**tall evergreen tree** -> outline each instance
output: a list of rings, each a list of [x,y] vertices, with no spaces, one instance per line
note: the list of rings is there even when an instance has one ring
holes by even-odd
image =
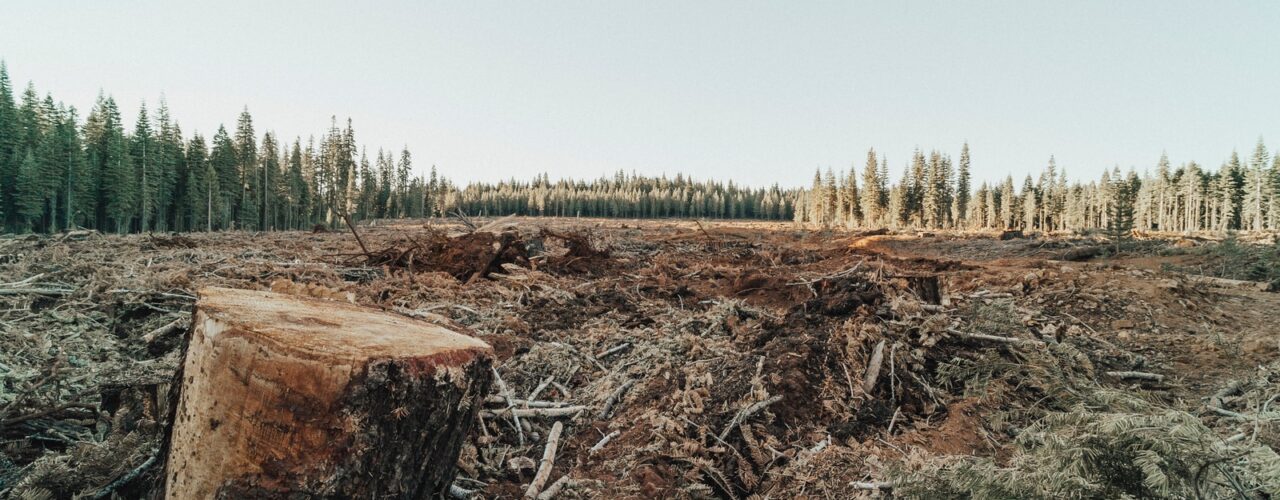
[[[252,118],[246,106],[238,117],[235,136],[236,167],[238,187],[233,208],[237,227],[248,230],[258,228],[260,223],[261,177],[259,170],[258,151]]]
[[[961,228],[969,226],[966,219],[969,212],[970,194],[970,155],[969,146],[966,141],[962,147],[959,162],[956,180],[955,194],[953,200],[951,213],[956,226]]]
[[[141,231],[148,231],[152,228],[148,225],[153,219],[155,208],[156,188],[155,184],[156,175],[154,167],[156,149],[145,102],[140,105],[134,132],[131,138],[131,153],[135,170],[140,176],[132,181],[136,185],[135,190],[138,194],[139,226]]]
[[[880,170],[874,148],[868,151],[863,173],[863,189],[859,200],[863,219],[863,225],[869,227],[878,227],[881,223],[883,209],[881,203],[880,181],[879,176]]]
[[[1259,138],[1253,155],[1248,166],[1244,182],[1244,196],[1242,210],[1242,228],[1255,231],[1266,229],[1267,192],[1271,189],[1266,169],[1269,162],[1269,156],[1261,138]]]
[[[8,216],[14,213],[15,199],[15,186],[12,180],[16,178],[20,163],[25,158],[19,158],[18,141],[18,127],[13,89],[5,62],[0,59],[0,226],[8,220]]]

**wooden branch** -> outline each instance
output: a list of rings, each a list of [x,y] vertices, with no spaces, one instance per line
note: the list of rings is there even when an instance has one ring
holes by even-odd
[[[738,412],[730,422],[720,434],[718,439],[723,440],[727,437],[729,433],[741,423],[754,414],[762,410],[768,406],[783,399],[782,395],[775,395],[763,401],[757,402]]]
[[[344,212],[341,216],[353,234],[362,251],[366,257],[372,257],[372,255],[367,248],[350,218],[349,215]]]
[[[493,232],[502,225],[512,220],[517,216],[514,213],[504,217],[493,221],[474,229],[473,232]]]
[[[511,416],[518,434],[518,442],[522,447],[524,444],[524,437],[522,427],[518,416],[514,410],[514,400],[511,393],[508,389],[505,383],[496,369],[497,368],[491,367],[492,374],[500,392],[507,402],[507,411],[511,412]]]
[[[889,491],[893,489],[894,485],[890,482],[873,482],[856,481],[849,483],[849,486],[859,490],[878,491]]]
[[[554,379],[554,376],[546,376],[540,383],[529,395],[526,399],[530,401],[535,401],[537,397],[541,392],[547,388]]]
[[[537,500],[550,500],[559,494],[560,490],[564,488],[567,485],[573,483],[568,474],[565,474],[544,491],[537,496]]]
[[[468,232],[473,232],[477,230],[476,224],[469,219],[466,214],[462,212],[460,208],[456,208],[452,214],[457,219],[468,228]]]
[[[124,475],[114,480],[92,497],[95,500],[109,498],[117,489],[131,481],[140,475],[157,461],[159,454],[159,448],[152,450],[147,460]]]
[[[549,477],[553,466],[560,437],[563,430],[563,424],[557,420],[552,426],[542,458],[534,478],[526,490],[524,498],[529,499],[536,499]]]
[[[635,379],[629,379],[614,391],[607,399],[604,406],[599,415],[599,419],[608,419],[614,408],[614,407],[621,399],[625,393],[627,391],[636,383]]]
[[[1134,379],[1160,382],[1164,380],[1164,375],[1145,372],[1131,371],[1110,371],[1105,373],[1110,376],[1125,379]]]
[[[1199,275],[1186,275],[1192,281],[1209,285],[1214,286],[1230,288],[1247,288],[1265,292],[1272,290],[1272,283],[1230,279]]]
[[[485,410],[480,413],[487,418],[494,418],[507,416],[520,417],[556,417],[571,416],[588,409],[588,407],[580,405],[572,406],[550,408],[511,408],[499,410]]]
[[[863,387],[863,392],[869,395],[876,384],[884,357],[884,348],[887,342],[883,339],[873,348],[873,353],[869,361],[864,376]]]
[[[143,336],[144,341],[149,344],[152,343],[159,338],[179,330],[190,320],[189,318],[184,315],[168,323],[155,329]]]
[[[971,340],[980,340],[1004,343],[1009,344],[1024,344],[1040,346],[1044,345],[1044,342],[1032,339],[1025,339],[1014,337],[1006,337],[975,333],[963,332],[949,327],[946,331],[961,338]]]
[[[509,400],[513,404],[513,407],[534,408],[559,408],[569,406],[569,403],[555,401],[535,400],[513,398]],[[500,395],[490,395],[485,398],[485,403],[490,404],[500,404],[505,405],[508,401],[508,399]]]
[[[619,430],[615,430],[604,436],[594,445],[589,449],[589,454],[594,454],[600,451],[605,446],[614,438],[621,434]]]
[[[599,359],[615,354],[632,346],[631,342],[624,342],[615,346],[596,355],[595,357]]]

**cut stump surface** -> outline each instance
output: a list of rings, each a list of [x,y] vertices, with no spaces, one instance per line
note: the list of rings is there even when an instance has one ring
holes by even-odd
[[[448,489],[459,449],[489,388],[492,349],[482,341],[425,322],[349,304],[258,291],[209,288],[199,292],[166,471],[166,498],[281,498],[299,495],[324,498],[426,498]]]

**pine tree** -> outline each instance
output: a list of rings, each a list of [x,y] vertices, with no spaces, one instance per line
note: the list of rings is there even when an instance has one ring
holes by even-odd
[[[1038,194],[1030,174],[1025,179],[1020,196],[1023,202],[1022,221],[1022,226],[1023,230],[1028,231],[1034,229],[1037,218]]]
[[[155,224],[157,230],[167,230],[170,225],[178,226],[175,216],[176,206],[181,202],[177,199],[180,194],[178,185],[179,169],[183,159],[182,142],[180,127],[171,118],[166,100],[162,97],[157,110],[155,121],[156,126],[149,181],[150,189],[154,196],[152,199]]]
[[[851,165],[841,190],[843,199],[841,208],[845,214],[845,219],[846,227],[858,227],[863,218],[861,208],[859,203],[860,199],[859,187],[857,181],[856,169]],[[746,218],[744,214],[741,218]]]
[[[1268,228],[1273,231],[1280,230],[1280,154],[1274,155],[1272,166],[1268,176],[1270,183],[1268,195],[1269,202],[1268,207]]]
[[[150,124],[150,120],[144,101],[141,105],[131,142],[131,153],[134,167],[139,177],[133,180],[138,194],[139,222],[140,231],[151,231],[150,223],[154,214],[156,193],[154,165],[156,150]]]
[[[859,201],[862,214],[863,225],[872,228],[879,227],[882,223],[882,217],[883,207],[881,203],[882,193],[880,192],[881,182],[879,178],[880,170],[874,148],[868,151],[863,173],[863,182],[861,195]]]
[[[1248,166],[1244,182],[1244,197],[1242,209],[1242,228],[1257,231],[1265,229],[1267,194],[1270,188],[1266,168],[1269,161],[1269,156],[1261,137],[1256,146],[1255,151]]]
[[[217,175],[208,159],[208,149],[205,139],[197,132],[188,143],[184,162],[188,173],[186,182],[188,194],[184,199],[185,203],[184,211],[189,222],[188,227],[192,230],[212,231],[213,222],[213,210],[215,201],[217,197]]]
[[[1106,230],[1112,239],[1118,243],[1130,238],[1134,225],[1134,201],[1138,180],[1136,172],[1130,171],[1128,178],[1123,176],[1117,166],[1111,174],[1111,183],[1108,187],[1110,202],[1108,206]]]
[[[935,150],[930,153],[926,169],[926,175],[922,189],[921,208],[924,227],[934,229],[941,228],[944,222],[942,218],[943,210],[943,197],[942,188],[944,184],[942,172],[943,168],[940,154]]]
[[[238,187],[235,194],[234,210],[237,227],[246,230],[258,228],[260,220],[260,205],[261,175],[259,171],[258,152],[252,118],[246,106],[239,116],[236,127],[235,142],[236,164]]]
[[[33,151],[27,150],[20,165],[16,182],[17,201],[16,205],[17,213],[20,218],[18,226],[20,232],[30,231],[33,221],[42,214],[44,207],[44,200],[41,194],[41,176],[40,167]]]
[[[213,208],[211,212],[214,216],[212,220],[213,229],[226,229],[231,228],[234,221],[234,209],[236,201],[243,190],[239,169],[240,161],[236,146],[225,128],[221,125],[213,137],[209,158],[209,162],[217,180],[216,190],[212,199]]]
[[[925,155],[918,149],[914,152],[909,172],[903,178],[906,207],[909,213],[908,222],[911,226],[919,227],[925,223],[923,204],[928,179]]]
[[[291,229],[304,228],[311,222],[310,218],[311,190],[307,182],[307,177],[303,167],[303,157],[299,138],[295,138],[289,157],[288,195],[291,208],[286,226]]]
[[[0,225],[5,223],[9,215],[14,213],[15,199],[15,187],[12,180],[16,179],[20,163],[18,148],[18,128],[13,89],[5,62],[0,59]]]
[[[119,110],[112,98],[108,97],[101,101],[102,129],[99,160],[102,176],[99,186],[99,202],[104,220],[110,220],[119,234],[129,230],[129,223],[137,213],[140,185],[136,176],[128,138],[125,136]]]
[[[969,226],[967,218],[969,212],[970,194],[970,155],[969,146],[966,141],[962,147],[960,156],[956,181],[955,195],[953,200],[951,213],[956,227],[963,228]]]
[[[401,150],[399,161],[396,165],[397,178],[396,183],[401,201],[402,212],[397,216],[402,217],[408,216],[407,209],[410,205],[409,178],[412,167],[411,155],[406,146]]]
[[[263,137],[260,148],[258,161],[259,169],[259,182],[257,202],[259,209],[259,221],[257,227],[263,230],[274,230],[274,215],[273,208],[276,203],[275,196],[278,190],[277,186],[281,169],[279,151],[274,132],[266,132]]]
[[[1001,187],[1000,196],[1000,220],[1002,229],[1009,229],[1014,227],[1015,209],[1015,201],[1014,186],[1012,176],[1007,176]]]

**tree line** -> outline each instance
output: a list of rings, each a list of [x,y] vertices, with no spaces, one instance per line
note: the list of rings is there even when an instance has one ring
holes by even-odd
[[[665,176],[653,177],[617,172],[612,178],[606,177],[590,181],[558,180],[554,182],[544,173],[530,182],[511,180],[494,184],[473,182],[457,193],[447,193],[446,205],[458,207],[468,213],[487,215],[569,216],[645,218],[708,218],[790,220],[794,215],[794,203],[801,191],[797,189],[782,189],[776,184],[768,188],[753,188],[738,186],[734,182],[698,181],[679,174],[672,179]]]
[[[605,217],[686,217],[791,219],[799,189],[754,188],[677,176],[673,179],[619,174],[590,181],[555,180],[542,173],[531,182],[472,183],[461,189],[431,167],[428,177],[414,175],[411,153],[406,148],[396,152],[379,149],[373,156],[357,144],[350,118],[341,128],[336,118],[319,138],[285,140],[270,131],[257,135],[252,115],[244,109],[231,130],[221,125],[209,140],[198,132],[186,137],[162,98],[153,112],[143,102],[131,131],[126,131],[119,106],[111,96],[101,95],[82,122],[75,108],[38,94],[32,83],[17,97],[5,66],[0,60],[0,223],[7,232],[54,232],[78,227],[120,232],[302,229],[318,224],[338,225],[344,215],[356,219],[440,216],[456,211],[481,215],[543,215]]]
[[[1104,171],[1098,180],[1069,182],[1065,170],[1058,168],[1052,155],[1038,177],[1026,176],[1019,188],[1011,175],[999,182],[971,188],[969,144],[963,145],[957,161],[939,151],[915,151],[897,183],[890,185],[887,159],[869,150],[860,175],[854,166],[841,176],[830,170],[815,173],[811,187],[800,194],[795,204],[794,221],[826,227],[872,227],[935,229],[1107,230],[1126,229],[1178,231],[1280,230],[1280,154],[1272,158],[1261,138],[1247,161],[1233,151],[1218,169],[1207,169],[1193,161],[1173,167],[1166,154],[1160,157],[1153,172],[1122,171],[1117,167]]]
[[[965,144],[955,162],[947,153],[915,151],[897,183],[891,184],[887,158],[869,150],[862,170],[816,172],[810,188],[751,187],[684,176],[645,176],[620,172],[593,180],[551,179],[544,173],[530,181],[474,182],[460,188],[431,167],[428,176],[415,175],[409,149],[368,151],[357,144],[350,118],[342,126],[335,118],[319,137],[284,139],[269,131],[259,135],[248,109],[241,112],[232,130],[221,125],[209,140],[197,132],[186,137],[162,98],[153,112],[141,105],[132,131],[126,131],[119,107],[111,96],[101,95],[82,121],[75,108],[38,94],[30,83],[18,97],[0,60],[0,224],[6,232],[52,232],[81,227],[116,232],[302,229],[318,224],[338,225],[344,215],[356,219],[441,216],[457,211],[475,215],[506,215],[652,218],[681,217],[787,220],[826,227],[854,227],[1079,230],[1127,227],[1150,230],[1280,230],[1280,155],[1272,159],[1261,140],[1248,160],[1234,153],[1215,171],[1189,161],[1175,168],[1162,156],[1153,172],[1108,170],[1096,181],[1070,183],[1051,157],[1037,179],[1028,175],[1017,189],[1012,177],[971,188],[969,145]]]
[[[453,187],[432,169],[429,178],[413,175],[412,157],[407,148],[397,152],[379,149],[372,157],[357,144],[350,119],[341,128],[336,118],[319,138],[285,140],[270,131],[258,135],[248,109],[241,112],[232,131],[221,125],[209,140],[197,133],[185,137],[162,98],[153,112],[141,105],[132,132],[125,131],[119,106],[112,97],[101,95],[82,122],[75,108],[38,94],[30,83],[17,99],[4,62],[0,62],[0,223],[7,232],[53,232],[76,227],[120,232],[217,230],[236,229],[259,230],[308,228],[317,223],[336,224],[344,214],[355,218],[386,217],[420,217],[444,210],[436,206]]]

